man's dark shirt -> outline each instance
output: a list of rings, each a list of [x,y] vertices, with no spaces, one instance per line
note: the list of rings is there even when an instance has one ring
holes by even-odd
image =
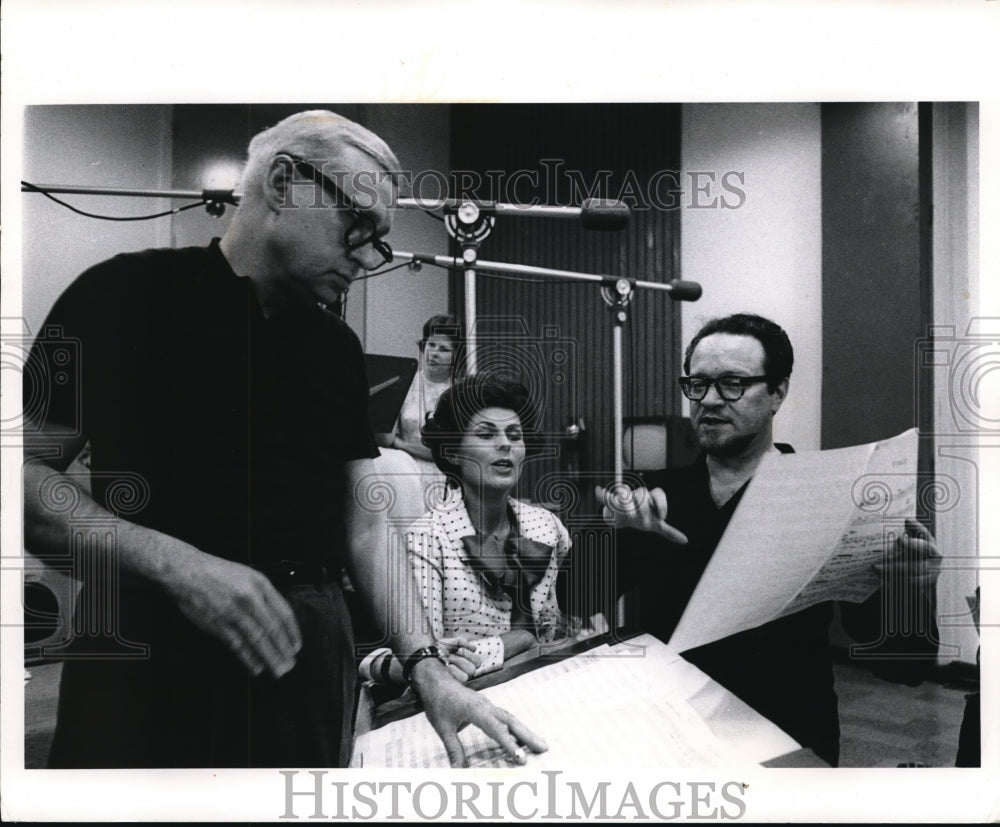
[[[66,290],[51,312],[43,332],[79,340],[79,361],[68,370],[69,382],[48,381],[48,421],[80,426],[90,441],[94,492],[96,500],[130,520],[174,536],[212,554],[249,564],[288,559],[324,562],[339,570],[344,542],[344,462],[378,455],[367,419],[367,386],[360,343],[347,325],[316,307],[264,318],[249,279],[235,276],[215,242],[210,247],[151,251],[119,256],[89,269]],[[143,491],[138,502],[122,496],[125,474],[141,476]],[[50,361],[55,347],[47,343],[33,352],[35,363]],[[25,376],[54,376],[58,367],[50,364]],[[26,387],[26,399],[37,389]]]
[[[265,674],[254,679],[220,639],[192,625],[163,591],[135,576],[108,579],[92,544],[113,548],[115,525],[69,520],[84,567],[73,571],[85,581],[77,602],[78,625],[63,666],[57,726],[49,761],[52,767],[341,766],[349,754],[355,672],[350,618],[336,582],[323,582],[322,566],[337,579],[345,554],[345,462],[378,455],[367,417],[368,390],[360,342],[342,321],[315,306],[264,317],[249,278],[236,277],[215,241],[208,247],[120,255],[85,272],[60,296],[35,344],[25,376],[26,409],[51,423],[77,429],[90,440],[92,490],[97,501],[125,519],[163,532],[219,557],[256,565],[291,559],[309,582],[280,588],[295,614],[304,641],[293,669],[278,681]],[[65,509],[70,500],[42,494],[42,508]]]
[[[839,723],[827,627],[832,619],[832,606],[828,602],[684,653],[684,657],[829,763],[836,766],[839,752]],[[687,535],[688,545],[674,545],[652,534],[628,530],[618,534],[618,569],[619,589],[638,588],[640,628],[668,641],[731,518],[746,486],[719,509],[711,497],[707,467],[703,455],[694,466],[646,474],[647,488],[663,488],[669,505],[668,522]]]

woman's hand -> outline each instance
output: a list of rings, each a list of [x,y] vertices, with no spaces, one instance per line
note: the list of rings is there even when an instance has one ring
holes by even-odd
[[[480,657],[476,652],[474,643],[463,637],[439,638],[436,643],[446,652],[446,662],[449,672],[458,680],[464,683],[475,675],[476,671],[482,662]]]

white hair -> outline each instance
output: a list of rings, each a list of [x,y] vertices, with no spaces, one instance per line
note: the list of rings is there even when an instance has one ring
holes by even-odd
[[[309,110],[294,114],[256,135],[249,144],[247,161],[243,171],[240,186],[243,201],[256,198],[261,191],[273,158],[280,153],[288,153],[311,161],[318,166],[341,161],[343,147],[350,146],[367,154],[387,173],[399,172],[399,161],[385,142],[371,131],[344,117],[328,110]]]

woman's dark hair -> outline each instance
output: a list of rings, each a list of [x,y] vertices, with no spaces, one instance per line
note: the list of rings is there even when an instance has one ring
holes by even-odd
[[[420,351],[423,352],[427,342],[432,336],[445,336],[451,339],[457,348],[461,340],[461,329],[454,315],[448,314],[439,314],[431,317],[423,324],[422,337],[419,342]]]
[[[513,410],[521,420],[527,456],[535,453],[539,448],[537,434],[539,414],[527,388],[521,383],[506,375],[489,372],[473,375],[458,381],[442,394],[434,412],[422,429],[423,444],[428,447],[438,468],[452,479],[458,476],[458,467],[450,459],[460,444],[472,419],[478,412],[491,407]]]
[[[439,314],[429,318],[423,325],[422,337],[419,342],[419,348],[422,355],[429,339],[434,336],[441,336],[449,338],[452,344],[452,359],[450,379],[452,382],[457,377],[463,375],[465,371],[462,329],[453,315],[449,314]]]
[[[707,336],[720,333],[754,337],[760,342],[764,350],[764,372],[768,379],[768,388],[772,393],[782,381],[791,375],[794,359],[793,348],[785,331],[776,323],[758,315],[743,313],[710,320],[697,332],[685,351],[684,362],[684,372],[689,374],[692,355],[698,343]]]

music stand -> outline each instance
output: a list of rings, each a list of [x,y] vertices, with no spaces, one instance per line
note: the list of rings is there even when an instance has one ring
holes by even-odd
[[[365,359],[369,390],[369,420],[374,433],[389,433],[393,431],[400,411],[417,370],[418,360],[414,358],[372,354],[366,354]]]

